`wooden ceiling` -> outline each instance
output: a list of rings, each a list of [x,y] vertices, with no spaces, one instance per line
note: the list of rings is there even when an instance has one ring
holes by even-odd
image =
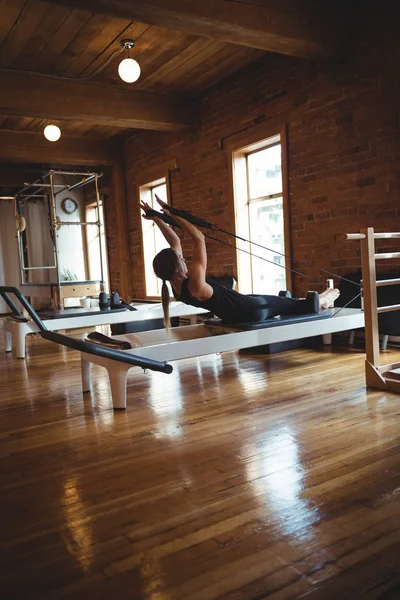
[[[117,68],[125,53],[115,57],[107,67],[97,75],[85,80],[91,83],[117,87],[126,90],[144,91],[165,94],[191,96],[195,95],[264,54],[262,50],[232,44],[177,31],[77,9],[72,9],[36,0],[3,0],[0,4],[0,68],[41,73],[79,79],[85,78],[103,66],[120,46],[120,41],[126,37],[135,39],[135,47],[130,53],[141,65],[141,78],[134,84],[126,84],[118,77]],[[88,135],[92,137],[111,137],[122,132],[119,128],[78,121],[69,121],[62,124],[63,132],[73,135]],[[48,120],[31,116],[0,114],[0,129],[26,131],[42,131]],[[57,123],[57,119],[51,121]]]
[[[207,89],[269,52],[277,52],[305,58],[315,58],[335,55],[343,45],[344,25],[338,26],[338,1],[326,0],[323,4],[309,0],[204,0],[197,2],[177,0],[0,0],[0,161],[8,157],[7,148],[16,148],[16,158],[23,144],[41,149],[42,130],[48,122],[60,124],[64,136],[82,136],[90,140],[115,138],[137,128],[171,130],[198,126],[198,119],[196,98]],[[133,38],[136,42],[131,54],[141,65],[141,78],[133,84],[123,83],[117,73],[117,67],[125,52],[116,55],[124,38]]]

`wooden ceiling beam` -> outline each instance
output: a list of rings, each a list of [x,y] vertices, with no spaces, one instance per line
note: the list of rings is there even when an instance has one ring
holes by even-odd
[[[52,143],[45,139],[42,133],[0,130],[0,161],[4,163],[55,164],[81,165],[115,165],[117,153],[115,141],[83,137],[62,135],[59,141]]]
[[[195,101],[179,99],[155,94],[122,89],[118,86],[111,87],[58,79],[34,74],[21,74],[0,69],[0,114],[78,121],[124,128],[149,129],[165,131],[171,131],[198,126],[198,119]]]
[[[341,49],[343,28],[346,14],[338,9],[337,3],[326,1],[322,3],[323,10],[312,0],[265,0],[261,1],[249,0],[203,0],[196,2],[180,0],[52,0],[52,4],[56,3],[71,8],[77,8],[95,13],[99,13],[172,29],[181,30],[188,33],[272,52],[306,58],[337,55]]]

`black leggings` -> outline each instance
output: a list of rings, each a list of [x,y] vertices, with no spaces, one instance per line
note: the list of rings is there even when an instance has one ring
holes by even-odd
[[[265,295],[246,295],[247,298],[251,298],[251,314],[247,316],[247,320],[254,322],[261,321],[278,315],[299,314],[304,314],[313,312],[313,308],[309,303],[302,299],[293,298],[289,298],[281,296]]]

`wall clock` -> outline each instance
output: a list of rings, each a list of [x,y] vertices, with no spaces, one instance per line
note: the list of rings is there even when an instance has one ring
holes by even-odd
[[[62,201],[61,206],[63,211],[68,214],[72,214],[78,208],[78,204],[77,203],[74,199],[70,198],[66,198]]]

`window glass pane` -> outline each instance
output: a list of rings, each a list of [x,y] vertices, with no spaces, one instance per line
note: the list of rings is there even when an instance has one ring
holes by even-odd
[[[152,204],[153,209],[160,211],[161,209],[159,205],[156,200],[155,196],[157,195],[162,201],[167,202],[167,188],[166,183],[162,183],[162,184],[155,186],[151,188]]]
[[[277,253],[285,253],[284,239],[283,204],[282,198],[275,199],[265,200],[254,202],[249,205],[250,229],[250,237],[251,241],[255,242],[272,250],[268,251],[253,245],[250,250],[256,255],[266,259],[274,264],[253,256],[252,262],[253,293],[260,294],[278,294],[280,290],[286,290],[286,273],[284,268],[285,264],[285,257]]]
[[[281,153],[281,145],[277,144],[270,147],[248,155],[248,169],[249,191],[249,199],[258,198],[277,193],[282,193]]]

